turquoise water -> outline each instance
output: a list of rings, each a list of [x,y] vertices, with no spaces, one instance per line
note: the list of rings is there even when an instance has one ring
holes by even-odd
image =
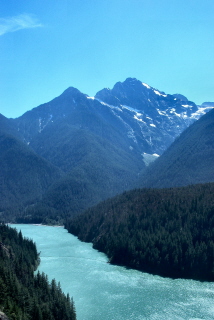
[[[32,225],[13,225],[17,230],[21,230],[24,236],[33,239],[37,245],[38,251],[41,251],[41,263],[38,270],[47,274],[49,279],[55,278],[57,282],[60,282],[63,291],[73,296],[76,308],[78,320],[194,320],[214,320],[214,283],[200,282],[188,280],[174,280],[151,275],[133,270],[128,270],[122,267],[111,265],[107,263],[107,257],[103,254],[93,249],[91,244],[81,242],[75,237],[61,227],[38,226]]]

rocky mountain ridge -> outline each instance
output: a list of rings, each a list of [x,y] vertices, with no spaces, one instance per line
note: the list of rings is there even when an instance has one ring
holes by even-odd
[[[168,95],[134,78],[129,78],[122,82],[117,83],[112,90],[104,89],[98,92],[95,97],[91,97],[72,87],[68,88],[58,97],[25,113],[21,117],[14,119],[8,119],[3,116],[0,117],[1,132],[11,135],[21,142],[28,149],[42,159],[40,169],[37,162],[30,161],[28,171],[24,170],[23,166],[18,169],[19,163],[14,159],[19,176],[14,173],[14,181],[18,181],[20,185],[26,185],[26,174],[30,180],[33,172],[47,172],[43,166],[59,169],[60,177],[47,185],[46,191],[41,189],[41,193],[31,196],[31,187],[23,196],[16,193],[12,203],[20,204],[21,199],[42,199],[38,202],[21,201],[25,209],[25,216],[31,217],[36,215],[43,219],[48,211],[53,218],[63,216],[63,217],[75,214],[105,199],[128,189],[135,188],[147,165],[162,154],[169,146],[188,126],[214,106],[207,104],[200,107],[180,94]],[[46,173],[42,177],[38,173],[37,184],[44,185],[47,177]],[[28,159],[26,150],[24,151],[21,163],[25,163]],[[1,177],[0,186],[4,187],[5,177],[4,173]],[[4,212],[5,206],[0,202],[0,211]],[[11,180],[10,184],[13,195],[13,187],[17,188]],[[18,153],[11,150],[16,158]],[[8,199],[4,199],[4,203],[8,203]]]
[[[190,124],[197,120],[204,114],[214,107],[211,103],[206,103],[199,107],[181,94],[170,95],[160,91],[134,78],[128,78],[123,82],[116,83],[112,90],[105,88],[98,92],[94,97],[90,97],[85,94],[81,93],[78,89],[71,87],[66,90],[58,97],[51,101],[29,111],[20,117],[14,120],[18,132],[28,144],[32,144],[35,137],[41,134],[44,129],[51,126],[55,122],[70,117],[70,123],[80,128],[85,127],[96,133],[96,127],[90,126],[90,122],[86,123],[86,121],[92,121],[78,116],[81,112],[90,112],[91,117],[98,117],[101,124],[104,122],[108,127],[112,126],[119,131],[120,135],[125,139],[130,150],[134,150],[141,155],[147,165],[148,158],[153,159],[162,154],[180,133],[186,129]],[[103,135],[100,129],[99,135]]]
[[[147,84],[132,78],[128,78],[122,83],[120,82],[116,83],[112,90],[108,89],[104,89],[98,92],[95,97],[97,99],[102,103],[108,105],[116,117],[127,123],[127,129],[129,125],[133,129],[129,131],[130,136],[136,143],[140,143],[138,136],[140,136],[144,141],[142,148],[144,153],[161,155],[180,133],[187,128],[190,124],[199,119],[202,115],[211,110],[213,106],[212,103],[198,106],[193,102],[188,100],[187,98],[180,94],[170,95],[151,87]]]

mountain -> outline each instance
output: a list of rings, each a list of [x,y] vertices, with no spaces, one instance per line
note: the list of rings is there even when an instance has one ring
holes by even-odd
[[[16,212],[22,207],[32,204],[42,198],[42,196],[47,189],[55,180],[60,178],[61,174],[60,170],[37,155],[25,144],[11,135],[1,132],[0,133],[0,151],[1,149],[0,158],[1,167],[0,174],[0,210],[1,214],[6,211],[6,219],[8,219],[9,212]]]
[[[48,211],[52,219],[56,221],[56,217],[65,218],[82,211],[108,197],[112,196],[136,185],[138,177],[138,173],[142,167],[142,161],[136,158],[131,158],[129,154],[121,149],[116,148],[114,145],[82,130],[79,132],[73,132],[70,137],[73,141],[72,147],[66,151],[71,152],[71,156],[69,164],[71,168],[61,179],[55,182],[44,196],[41,202],[28,210],[27,215],[39,216],[44,223]]]
[[[158,155],[162,154],[178,135],[203,114],[213,107],[205,105],[200,107],[180,94],[170,95],[153,88],[146,84],[134,78],[129,78],[122,82],[116,83],[112,90],[108,89],[104,89],[98,92],[94,97],[90,97],[82,93],[77,89],[71,87],[66,90],[58,97],[51,101],[29,111],[15,120],[17,132],[23,136],[23,140],[30,144],[34,150],[51,160],[54,157],[44,152],[44,146],[39,145],[43,142],[43,131],[50,129],[60,121],[62,125],[66,122],[65,126],[72,126],[76,129],[84,128],[88,131],[92,132],[99,136],[119,145],[122,144],[125,149],[129,148],[131,153],[136,153],[147,163],[147,154],[152,155]],[[48,143],[52,143],[50,137]]]
[[[43,198],[42,202],[28,209],[26,215],[40,216],[42,220],[49,211],[53,217],[59,216],[64,217],[79,212],[100,201],[135,186],[140,171],[145,168],[140,152],[130,150],[130,140],[127,136],[123,136],[124,127],[117,120],[112,113],[106,112],[105,107],[97,101],[89,98],[74,88],[69,88],[62,95],[48,103],[32,110],[16,120],[18,131],[22,133],[23,139],[37,154],[61,169],[64,173],[63,178],[55,183]]]
[[[22,135],[20,135],[17,129],[17,127],[14,122],[14,119],[9,119],[4,116],[1,113],[0,116],[0,128],[1,132],[15,136],[18,138],[22,139]]]
[[[5,134],[12,134],[14,138],[25,144],[26,148],[40,159],[40,163],[32,162],[37,165],[33,169],[40,171],[40,166],[45,160],[47,165],[51,165],[61,173],[57,179],[53,174],[53,179],[42,189],[42,193],[38,193],[38,197],[30,197],[29,203],[34,204],[25,207],[25,221],[31,221],[36,215],[42,222],[48,215],[53,220],[59,220],[80,212],[100,201],[126,190],[133,188],[137,185],[139,178],[148,164],[162,154],[178,135],[212,106],[199,107],[181,95],[168,95],[134,78],[129,78],[122,82],[118,82],[112,90],[104,89],[98,92],[94,98],[82,93],[78,89],[71,87],[66,90],[58,97],[27,112],[17,119],[9,119],[0,116],[0,123]],[[22,204],[27,202],[22,199],[27,199],[27,193],[20,192],[19,198]],[[14,171],[23,172],[24,166],[17,162]],[[4,193],[10,195],[9,186]],[[11,154],[11,158],[16,156]],[[18,183],[14,181],[14,186]]]
[[[202,107],[204,107],[211,108],[209,107],[214,108],[214,102],[204,102],[202,105]]]
[[[214,155],[214,110],[211,110],[183,132],[165,152],[162,156],[158,159],[146,170],[141,178],[141,186],[152,187],[156,188],[181,186],[200,183],[214,182],[214,161],[213,163]]]
[[[133,153],[130,148],[130,139],[124,135],[124,125],[119,122],[109,110],[97,101],[89,98],[84,94],[74,88],[69,88],[60,96],[50,102],[28,112],[16,120],[18,131],[22,133],[24,139],[34,151],[59,167],[66,172],[72,169],[84,157],[90,152],[90,140],[93,145],[95,140],[102,144],[104,149],[110,144],[115,148],[118,155],[125,152],[131,157]],[[140,161],[142,157],[138,151],[138,157]],[[137,157],[137,151],[134,156]]]
[[[122,82],[116,83],[112,90],[108,89],[103,89],[96,94],[95,98],[108,105],[112,110],[116,117],[126,124],[127,129],[127,133],[135,142],[135,144],[140,146],[143,158],[147,158],[147,154],[152,155],[154,154],[161,155],[181,132],[187,128],[192,123],[211,108],[211,106],[207,110],[207,106],[198,106],[194,103],[190,101],[185,97],[179,94],[171,95],[160,91],[134,78],[129,78]]]

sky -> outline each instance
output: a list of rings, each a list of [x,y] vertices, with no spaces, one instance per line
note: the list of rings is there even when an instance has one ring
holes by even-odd
[[[214,0],[79,0],[0,0],[0,113],[9,118],[15,118],[20,116],[25,112],[43,103],[50,101],[71,86],[90,96],[94,96],[98,91],[106,87],[113,88],[114,84],[119,81],[123,82],[127,77],[133,77],[159,90],[169,94],[179,93],[198,104],[208,101],[214,101],[214,25],[213,21],[214,5]]]

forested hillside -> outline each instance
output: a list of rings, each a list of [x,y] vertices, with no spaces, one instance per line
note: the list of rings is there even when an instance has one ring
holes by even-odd
[[[76,315],[73,300],[62,292],[60,285],[56,283],[54,278],[50,283],[47,277],[44,273],[40,274],[39,272],[34,276],[34,272],[39,262],[39,256],[35,245],[31,240],[23,238],[22,233],[0,223],[0,311],[2,311],[12,320],[76,320]]]
[[[52,157],[52,161],[64,171],[64,176],[56,181],[46,193],[41,201],[33,206],[28,207],[25,211],[20,221],[25,222],[47,223],[51,219],[59,222],[64,219],[80,212],[91,206],[96,204],[106,198],[111,197],[135,186],[138,178],[138,173],[144,165],[140,157],[133,157],[121,147],[117,146],[91,132],[83,128],[78,130],[69,125],[64,127],[65,122],[59,124],[58,131],[50,133],[48,129],[43,131],[43,136],[51,137],[51,142],[42,148],[43,152],[48,154]]]
[[[28,111],[16,119],[8,119],[0,114],[0,148],[1,152],[0,157],[1,164],[0,177],[0,218],[6,222],[18,222],[54,223],[62,224],[65,219],[69,218],[106,199],[127,190],[138,187],[142,187],[144,182],[149,184],[148,176],[142,176],[149,163],[161,155],[180,133],[209,110],[212,106],[198,106],[181,95],[166,94],[134,78],[128,78],[123,82],[116,83],[112,90],[106,89],[99,91],[95,97],[90,97],[73,87],[68,87],[62,94],[50,101]],[[196,182],[205,182],[200,180],[202,174]]]
[[[84,213],[67,222],[66,228],[81,240],[93,243],[93,247],[107,254],[111,263],[118,264],[163,276],[187,278],[214,281],[214,184],[198,185],[172,189],[139,189],[124,193],[121,195],[100,203],[98,206],[91,208]]]
[[[61,177],[60,169],[55,167],[47,161],[37,155],[21,141],[11,135],[4,133],[0,131],[0,161],[1,165],[0,176],[0,216],[3,211],[6,220],[18,213],[20,209],[35,202],[42,198],[42,196],[49,186],[57,179]]]
[[[140,178],[140,187],[152,187],[156,188],[185,186],[185,185],[201,183],[214,182],[214,110],[212,110],[198,120],[183,132],[166,151],[165,153],[152,164]]]

